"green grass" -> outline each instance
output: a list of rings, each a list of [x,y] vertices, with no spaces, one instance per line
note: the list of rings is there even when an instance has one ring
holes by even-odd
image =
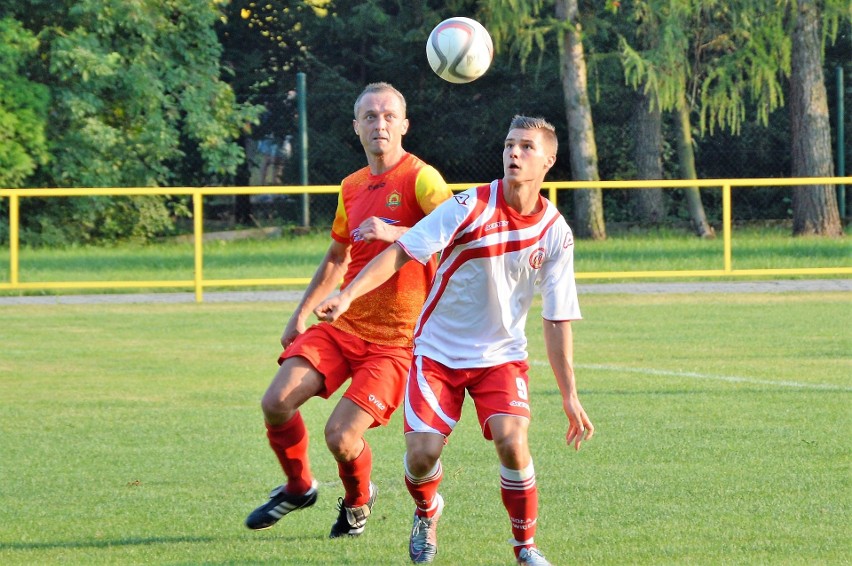
[[[575,250],[576,272],[686,270],[721,270],[724,266],[724,246],[721,233],[714,240],[703,240],[684,232],[663,230],[657,231],[628,232],[614,235],[603,241],[578,241]],[[787,227],[735,227],[732,232],[732,261],[734,269],[779,269],[817,267],[849,267],[852,263],[852,247],[846,239],[794,238]]]
[[[0,478],[0,562],[4,564],[404,564],[412,506],[401,477],[401,413],[387,427],[369,431],[380,498],[365,534],[357,540],[326,540],[341,488],[334,463],[322,443],[322,427],[335,401],[311,400],[303,412],[312,436],[311,457],[322,491],[317,505],[264,532],[249,532],[241,522],[281,477],[265,439],[258,401],[274,372],[280,331],[294,304],[257,303],[0,306]],[[531,437],[540,493],[539,545],[556,564],[848,564],[852,549],[849,536],[852,368],[852,299],[844,293],[796,294],[594,295],[581,297],[585,320],[574,325],[580,396],[599,432],[578,454],[564,446],[566,420],[545,357],[537,311],[529,323],[533,419]],[[511,564],[508,521],[500,501],[497,462],[493,447],[482,438],[470,405],[444,453],[446,511],[441,523],[438,565]]]
[[[193,245],[186,243],[164,243],[145,246],[88,247],[61,249],[41,249],[23,248],[20,252],[19,280],[23,282],[193,280]],[[687,270],[720,270],[724,267],[722,239],[701,240],[685,232],[662,230],[653,232],[613,234],[607,241],[577,241],[575,261],[577,273],[633,271]],[[289,236],[264,240],[211,241],[204,244],[204,279],[231,279],[310,278],[328,246],[329,236],[325,231],[302,236]],[[734,269],[777,269],[852,266],[852,247],[846,239],[793,238],[785,228],[736,228],[732,240]],[[9,282],[9,249],[0,249],[0,281]],[[65,292],[81,292],[74,289]]]

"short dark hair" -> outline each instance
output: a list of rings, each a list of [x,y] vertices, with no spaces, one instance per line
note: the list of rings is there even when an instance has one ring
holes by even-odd
[[[385,82],[377,82],[368,84],[357,98],[354,105],[354,113],[356,120],[358,117],[358,106],[363,97],[368,94],[380,92],[390,92],[396,95],[399,99],[402,105],[403,111],[403,117],[405,117],[406,107],[406,101],[402,93],[389,83]]]
[[[554,155],[556,155],[558,148],[558,142],[555,127],[545,119],[540,117],[532,117],[521,115],[515,115],[510,124],[510,129],[516,129],[539,130],[543,132],[545,140],[551,147]]]

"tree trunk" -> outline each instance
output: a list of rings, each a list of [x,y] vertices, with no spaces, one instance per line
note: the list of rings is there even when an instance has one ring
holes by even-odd
[[[575,180],[598,181],[599,177],[596,146],[590,104],[587,91],[587,74],[579,24],[577,20],[577,0],[556,0],[555,6],[557,19],[569,23],[561,37],[560,64],[568,127],[571,171]],[[578,237],[599,240],[606,238],[601,189],[582,189],[574,191],[575,217],[574,231]]]
[[[697,179],[694,156],[693,141],[691,131],[690,111],[685,96],[677,107],[675,117],[677,136],[677,147],[680,175],[682,179]],[[712,227],[708,223],[698,187],[688,187],[684,189],[690,218],[695,232],[699,237],[710,239],[715,238],[715,233]]]
[[[649,180],[662,179],[663,174],[661,154],[662,150],[662,141],[661,112],[658,104],[652,104],[651,99],[639,89],[634,110],[634,129],[635,139],[634,156],[638,179]],[[658,225],[664,220],[665,210],[662,188],[648,188],[632,190],[630,194],[640,222],[652,225]]]
[[[797,18],[793,35],[791,64],[790,97],[792,151],[792,177],[829,177],[834,175],[831,149],[829,115],[826,90],[823,80],[819,8],[810,0],[799,0]],[[793,188],[793,235],[815,235],[837,237],[843,234],[834,185],[801,185]]]

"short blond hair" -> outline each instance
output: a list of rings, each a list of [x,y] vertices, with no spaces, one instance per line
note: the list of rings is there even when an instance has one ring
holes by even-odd
[[[402,105],[403,113],[403,118],[405,117],[407,108],[406,101],[402,93],[389,83],[385,82],[377,82],[368,84],[357,98],[354,105],[354,115],[355,119],[358,119],[358,107],[363,97],[369,94],[381,92],[390,92],[397,96]]]
[[[556,155],[558,150],[558,141],[555,127],[545,119],[540,117],[532,117],[521,115],[515,115],[511,121],[509,129],[541,130],[544,135],[545,142],[549,145],[553,155]]]

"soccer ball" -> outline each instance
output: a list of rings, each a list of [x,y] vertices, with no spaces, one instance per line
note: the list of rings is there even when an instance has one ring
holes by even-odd
[[[452,83],[468,83],[482,76],[490,66],[493,56],[493,47],[492,40],[488,32],[478,21],[464,17],[453,17],[440,22],[430,33],[426,47],[427,59],[433,71],[441,78]]]

